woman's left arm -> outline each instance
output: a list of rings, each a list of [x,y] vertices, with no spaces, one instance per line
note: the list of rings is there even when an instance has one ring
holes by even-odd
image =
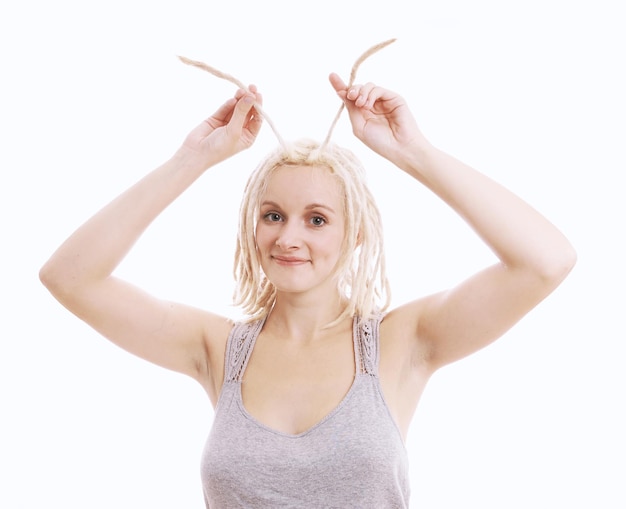
[[[355,135],[368,146],[431,190],[457,212],[476,232],[497,256],[500,262],[485,269],[452,289],[412,302],[391,312],[411,326],[407,329],[418,341],[421,359],[434,369],[472,353],[498,338],[556,288],[574,266],[577,255],[566,237],[550,222],[523,200],[485,175],[432,146],[421,133],[404,100],[395,93],[370,84],[347,88],[338,76],[331,75],[331,82],[348,109]]]

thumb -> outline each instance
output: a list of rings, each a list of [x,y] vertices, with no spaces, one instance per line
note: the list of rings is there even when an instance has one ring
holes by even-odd
[[[243,128],[250,110],[254,107],[255,101],[254,95],[250,93],[245,93],[237,102],[233,111],[229,124],[238,129]]]
[[[329,80],[336,93],[337,93],[343,101],[347,93],[347,86],[343,80],[335,73],[331,73],[329,76]]]

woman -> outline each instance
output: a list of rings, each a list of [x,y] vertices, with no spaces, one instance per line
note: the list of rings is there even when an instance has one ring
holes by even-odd
[[[525,202],[487,177],[432,146],[421,133],[404,99],[395,93],[375,85],[347,85],[334,73],[329,81],[347,109],[355,137],[440,197],[470,225],[500,260],[455,287],[386,311],[388,297],[378,212],[351,153],[328,142],[285,144],[266,159],[251,177],[244,195],[236,259],[237,301],[248,312],[249,320],[238,323],[206,311],[155,299],[111,274],[147,226],[205,171],[253,144],[261,126],[261,96],[254,85],[240,91],[191,132],[174,156],[106,206],[66,240],[40,271],[41,280],[63,305],[119,346],[149,361],[193,377],[204,387],[217,411],[201,464],[206,507],[314,507],[409,507],[409,493],[405,439],[413,413],[427,381],[436,370],[483,347],[499,337],[557,287],[575,264],[575,253],[564,235]]]

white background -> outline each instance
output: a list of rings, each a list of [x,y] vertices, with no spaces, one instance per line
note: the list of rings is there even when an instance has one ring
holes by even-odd
[[[439,146],[511,188],[555,222],[573,242],[579,254],[578,266],[562,286],[496,344],[435,374],[427,389],[409,434],[413,508],[626,508],[624,309],[624,243],[625,37],[618,1],[527,0],[523,2],[439,0],[410,1],[165,1],[114,0],[95,2],[5,1],[0,8],[0,184],[1,256],[0,309],[0,507],[8,509],[61,508],[203,508],[198,461],[213,413],[202,389],[189,379],[146,363],[111,345],[57,304],[38,281],[37,270],[61,241],[92,213],[172,154],[187,132],[234,92],[235,86],[178,62],[176,55],[202,60],[262,89],[266,110],[285,138],[324,138],[339,103],[326,78],[333,70],[347,77],[354,60],[371,45],[394,36],[399,40],[364,63],[357,78],[395,89],[407,98],[424,133]],[[239,200],[246,177],[259,159],[277,143],[267,124],[254,148],[210,171],[154,223],[119,269],[120,274],[154,294],[233,315],[231,267]],[[344,114],[333,139],[353,149],[365,163],[385,220],[389,266],[395,304],[453,285],[494,260],[492,255],[457,217],[427,191],[353,139]]]

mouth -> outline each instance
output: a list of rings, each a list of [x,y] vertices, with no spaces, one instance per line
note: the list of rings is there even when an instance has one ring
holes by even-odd
[[[308,263],[309,260],[304,258],[285,256],[272,256],[271,258],[278,264],[288,266],[300,265]]]

